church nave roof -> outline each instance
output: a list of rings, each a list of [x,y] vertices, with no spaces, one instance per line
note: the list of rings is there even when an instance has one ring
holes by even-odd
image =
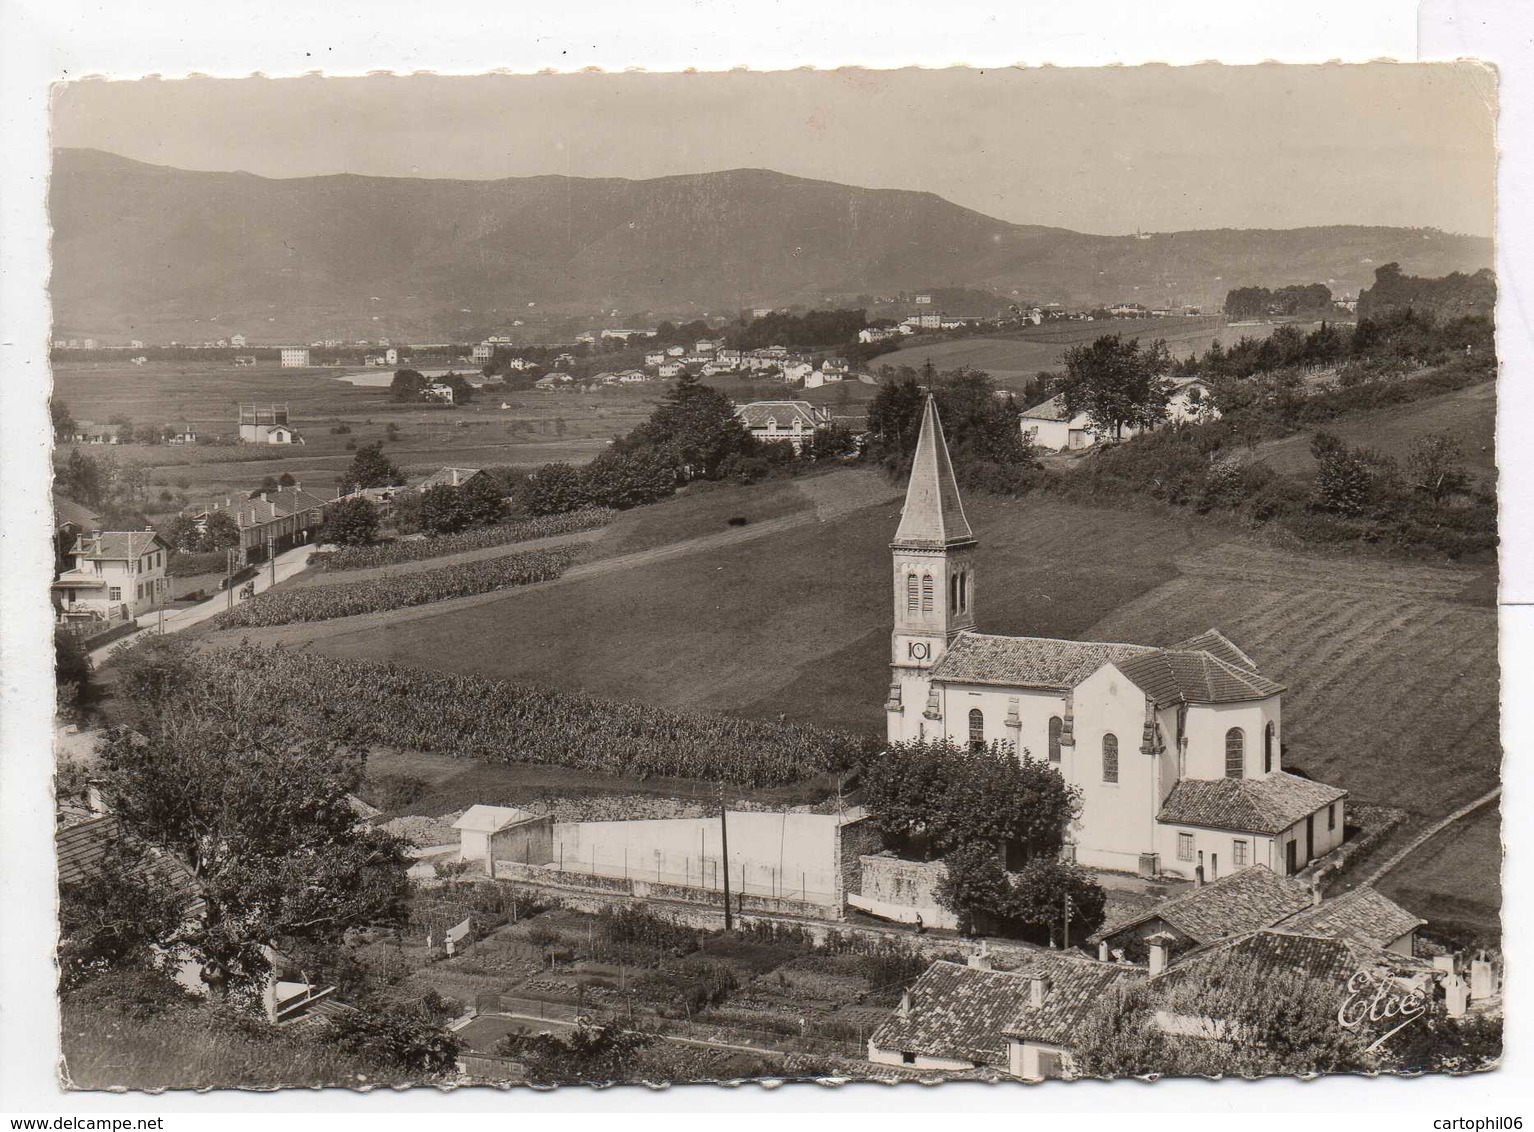
[[[931,673],[932,680],[968,684],[986,684],[1010,687],[1061,690],[1074,686],[1108,661],[1122,665],[1131,658],[1160,651],[1152,647],[1130,644],[1086,642],[1049,638],[1015,637],[966,632],[960,633]]]
[[[1239,666],[1209,652],[1180,649],[1155,649],[1119,663],[1120,670],[1160,708],[1179,703],[1234,703],[1267,698],[1285,691],[1282,686],[1250,669]]]

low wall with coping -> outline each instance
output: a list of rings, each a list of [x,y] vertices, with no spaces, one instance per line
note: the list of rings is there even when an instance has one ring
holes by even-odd
[[[929,927],[958,928],[957,917],[938,902],[937,891],[948,872],[942,862],[917,862],[882,854],[859,857],[860,879],[858,891],[847,895],[848,905],[883,918],[908,923],[920,922]]]

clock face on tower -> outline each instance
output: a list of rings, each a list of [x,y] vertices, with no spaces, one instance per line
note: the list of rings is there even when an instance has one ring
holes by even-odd
[[[931,659],[931,642],[916,640],[907,640],[907,659],[919,662],[924,662]]]

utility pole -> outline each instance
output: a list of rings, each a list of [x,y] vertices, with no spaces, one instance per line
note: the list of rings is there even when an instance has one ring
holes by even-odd
[[[1063,950],[1069,950],[1069,938],[1070,924],[1073,908],[1070,892],[1064,893],[1063,908],[1064,912],[1063,919],[1063,937],[1064,943]]]
[[[723,784],[719,788],[719,796],[721,831],[721,850],[725,930],[728,933],[733,931],[733,915],[731,907],[729,880],[727,824]]]
[[[273,539],[269,537],[267,541],[267,551],[271,567],[271,583],[274,587],[277,583],[276,568],[276,562],[275,543]]]
[[[226,553],[226,580],[227,602],[228,608],[232,611],[234,603],[233,581],[234,571],[234,560],[235,552],[234,548],[227,548]]]

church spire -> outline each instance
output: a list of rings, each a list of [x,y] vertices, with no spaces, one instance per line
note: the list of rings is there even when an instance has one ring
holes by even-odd
[[[934,398],[929,394],[925,406],[920,434],[911,470],[906,498],[894,546],[943,547],[974,542],[974,536],[965,516]]]

